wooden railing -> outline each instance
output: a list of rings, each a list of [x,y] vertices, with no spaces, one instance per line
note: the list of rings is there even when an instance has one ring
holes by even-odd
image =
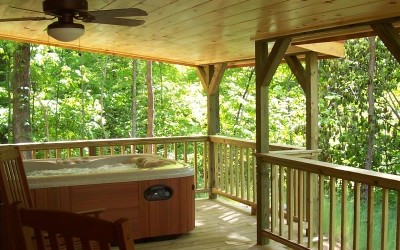
[[[398,199],[400,188],[400,176],[386,174],[343,166],[278,154],[270,153],[268,154],[256,154],[264,162],[269,163],[268,184],[270,188],[269,194],[263,194],[271,197],[271,206],[266,212],[270,218],[268,227],[262,230],[262,234],[268,238],[277,241],[294,249],[354,249],[400,249],[400,203]]]
[[[23,143],[18,145],[27,157],[35,159],[68,158],[107,155],[112,155],[146,153],[154,154],[187,163],[194,168],[196,188],[196,193],[211,193],[225,197],[250,206],[252,207],[252,213],[255,213],[256,205],[256,163],[254,155],[255,151],[255,141],[219,136],[194,136],[188,137],[183,136],[179,137],[128,138],[120,139],[109,139],[78,141],[66,141],[39,143]],[[300,147],[290,146],[278,144],[270,144],[270,150],[277,153],[282,153],[309,158],[317,153],[313,151],[307,151]],[[213,156],[215,160],[214,175],[210,175],[209,158]],[[214,145],[214,151],[212,154],[208,151],[212,142]],[[210,183],[215,183],[211,189]]]
[[[188,163],[195,171],[196,193],[214,193],[256,208],[256,157],[269,164],[267,175],[269,190],[267,195],[271,205],[267,210],[269,226],[262,230],[262,234],[271,239],[282,243],[294,249],[308,249],[313,248],[324,249],[347,248],[360,249],[400,249],[400,204],[397,199],[400,188],[400,177],[311,160],[303,158],[315,158],[320,151],[303,150],[302,148],[271,144],[269,154],[255,154],[255,141],[216,136],[193,136],[191,137],[135,138],[81,141],[72,141],[17,144],[26,156],[33,158],[65,158],[106,155],[149,153]],[[210,158],[213,158],[214,166],[209,166]],[[212,143],[214,151],[208,152]],[[210,169],[213,167],[214,175],[210,175]]]
[[[252,207],[252,213],[255,214],[257,193],[256,192],[256,161],[254,155],[256,146],[255,141],[249,140],[239,139],[221,136],[210,136],[210,142],[214,143],[215,153],[214,151],[215,163],[215,185],[212,189],[212,193],[223,196],[230,199],[247,205]],[[318,154],[319,150],[313,151],[305,150],[301,147],[290,146],[278,144],[270,144],[270,150],[274,152],[292,155],[299,157],[303,157],[310,158]]]
[[[39,143],[23,143],[18,145],[24,155],[34,159],[63,158],[84,157],[89,156],[112,155],[129,154],[146,153],[159,155],[171,159],[184,162],[194,168],[196,188],[196,193],[208,193],[210,189],[208,183],[208,164],[207,160],[208,150],[208,137],[204,136],[182,137],[164,137],[142,138],[107,139],[99,140],[77,141],[66,141]]]
[[[254,155],[255,151],[255,142],[246,140],[235,139],[218,136],[214,136],[210,138],[211,143],[214,143],[215,171],[215,185],[211,192],[242,203],[252,207],[254,209],[256,206],[256,167]]]

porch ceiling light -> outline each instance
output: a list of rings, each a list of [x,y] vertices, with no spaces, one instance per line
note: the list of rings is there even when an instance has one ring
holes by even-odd
[[[84,34],[85,30],[83,24],[69,23],[55,22],[47,26],[48,27],[47,32],[49,36],[50,36],[57,40],[64,42],[70,42],[79,38]]]

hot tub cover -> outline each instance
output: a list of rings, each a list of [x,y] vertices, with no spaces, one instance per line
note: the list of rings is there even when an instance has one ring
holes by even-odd
[[[108,183],[125,182],[147,180],[165,179],[192,176],[194,175],[193,169],[182,163],[164,158],[160,156],[148,154],[136,154],[132,155],[102,156],[92,157],[61,159],[24,160],[24,165],[30,189],[69,186]]]

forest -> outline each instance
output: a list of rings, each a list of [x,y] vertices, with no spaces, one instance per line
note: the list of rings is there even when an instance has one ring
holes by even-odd
[[[206,95],[194,68],[158,62],[148,62],[143,60],[69,50],[53,47],[4,41],[0,41],[0,138],[2,143],[35,142],[157,136],[205,135],[207,131]],[[398,63],[378,38],[373,37],[345,41],[346,58],[319,60],[319,136],[320,160],[340,164],[395,174],[400,173],[400,68]],[[255,140],[255,67],[229,68],[223,77],[219,90],[219,135]],[[279,67],[270,86],[270,142],[305,146],[305,95],[287,65],[283,63]],[[154,110],[153,132],[148,131],[148,114]],[[149,109],[149,103],[153,103],[154,107]]]

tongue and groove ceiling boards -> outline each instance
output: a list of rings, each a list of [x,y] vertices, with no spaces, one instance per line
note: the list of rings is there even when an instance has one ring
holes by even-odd
[[[274,38],[296,34],[286,54],[295,54],[310,50],[317,51],[321,57],[343,56],[343,46],[341,40],[373,33],[368,22],[380,20],[389,20],[397,29],[400,13],[400,0],[377,1],[359,0],[327,0],[323,1],[309,0],[191,0],[88,0],[88,11],[136,8],[146,11],[148,16],[124,17],[129,19],[144,20],[143,24],[135,27],[90,23],[74,22],[84,24],[86,33],[75,41],[63,43],[48,36],[46,29],[54,20],[8,22],[0,22],[0,38],[31,43],[51,45],[79,50],[103,53],[193,66],[227,62],[229,66],[247,65],[254,63],[254,40],[270,39],[272,45]],[[0,0],[0,18],[49,17],[43,13],[42,0]]]

